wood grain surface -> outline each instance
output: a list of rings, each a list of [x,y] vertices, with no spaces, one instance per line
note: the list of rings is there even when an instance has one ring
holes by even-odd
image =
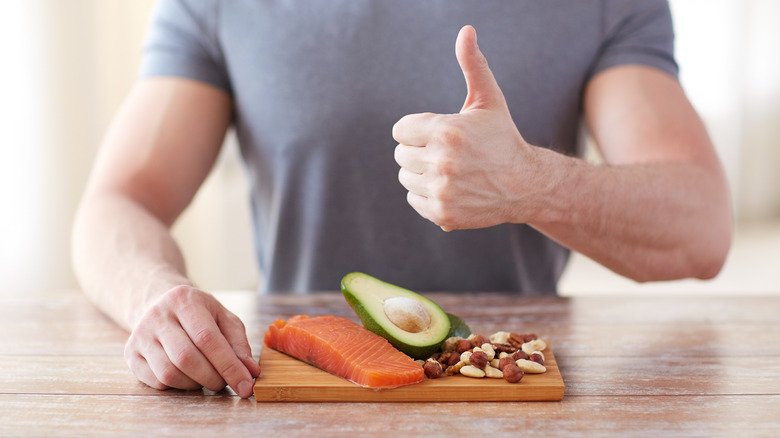
[[[509,327],[535,332],[553,344],[558,366],[565,381],[565,397],[561,402],[309,403],[277,403],[238,399],[228,388],[215,394],[207,391],[156,391],[138,382],[126,367],[122,354],[127,335],[102,315],[77,291],[64,290],[22,295],[0,290],[0,436],[190,435],[243,434],[342,436],[349,434],[388,434],[471,435],[488,431],[497,436],[527,432],[547,435],[602,436],[776,436],[780,426],[780,297],[658,297],[520,298],[493,293],[429,294],[451,312],[462,315],[477,332],[486,333]],[[259,296],[246,291],[215,294],[245,321],[255,356],[259,353],[262,333],[273,320],[301,313],[352,315],[339,293]]]
[[[387,390],[377,390],[361,387],[268,347],[264,347],[260,359],[262,374],[256,381],[254,387],[254,396],[257,401],[270,402],[413,402],[482,401],[558,401],[564,397],[564,384],[552,350],[549,346],[544,352],[547,372],[542,374],[526,374],[520,382],[512,385],[502,379],[483,378],[479,379],[458,375],[433,379],[427,379],[420,383]]]

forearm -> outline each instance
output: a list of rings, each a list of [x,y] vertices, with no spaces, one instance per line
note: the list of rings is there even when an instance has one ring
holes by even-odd
[[[717,166],[710,168],[690,163],[678,162],[596,166],[546,150],[540,150],[546,170],[548,194],[537,215],[530,221],[531,225],[562,245],[582,253],[620,274],[639,281],[666,280],[688,277],[711,278],[719,272],[730,245],[731,233],[731,212],[725,184]]]
[[[189,285],[182,255],[171,235],[167,226],[130,198],[116,192],[87,195],[83,200],[75,221],[72,246],[75,272],[84,291],[93,302],[120,325],[128,330],[132,328],[148,305],[165,292],[178,285]]]

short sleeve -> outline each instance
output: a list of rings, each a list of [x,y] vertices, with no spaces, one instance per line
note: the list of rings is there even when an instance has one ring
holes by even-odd
[[[639,64],[657,68],[677,78],[679,70],[674,54],[674,33],[671,13],[667,0],[605,0],[603,7],[603,39],[597,59],[591,72],[591,76],[611,67],[627,64]]]
[[[166,76],[178,76],[204,82],[231,93],[230,81],[218,37],[219,8],[218,1],[206,0],[157,0],[143,50],[143,56],[140,73],[141,77]]]

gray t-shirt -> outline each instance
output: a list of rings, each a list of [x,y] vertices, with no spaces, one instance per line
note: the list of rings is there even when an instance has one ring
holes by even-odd
[[[446,233],[419,215],[406,203],[405,189],[398,183],[391,127],[405,114],[424,112],[453,113],[461,108],[465,95],[465,83],[454,54],[455,36],[464,23],[476,26],[480,44],[503,91],[518,128],[529,143],[576,155],[584,84],[596,73],[619,64],[644,64],[676,76],[671,16],[665,0],[514,0],[485,2],[442,0],[160,0],[155,13],[145,49],[142,76],[180,76],[208,83],[231,94],[234,104],[234,122],[250,182],[257,255],[264,278],[262,291],[298,293],[338,289],[341,276],[349,271],[363,271],[410,288],[426,291],[513,291],[525,295],[553,295],[569,251],[526,225],[506,224],[485,229]]]

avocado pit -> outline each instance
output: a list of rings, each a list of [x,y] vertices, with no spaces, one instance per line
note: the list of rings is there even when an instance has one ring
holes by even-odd
[[[422,304],[418,301],[409,297],[396,296],[384,300],[383,305],[384,313],[392,323],[402,330],[412,333],[418,333],[427,329],[431,324],[431,316]]]

